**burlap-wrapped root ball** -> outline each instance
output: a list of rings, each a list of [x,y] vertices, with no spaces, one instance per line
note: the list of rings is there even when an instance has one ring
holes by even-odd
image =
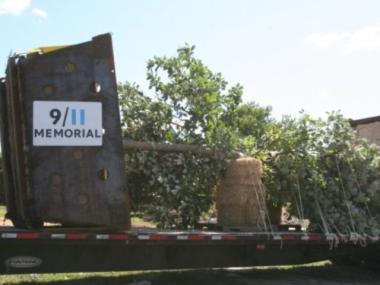
[[[218,216],[218,225],[227,228],[254,228],[261,228],[266,218],[265,193],[265,188],[261,180],[262,170],[262,166],[260,161],[254,158],[248,157],[244,157],[228,161],[228,167],[224,175],[219,182],[217,189],[216,200],[216,205]]]

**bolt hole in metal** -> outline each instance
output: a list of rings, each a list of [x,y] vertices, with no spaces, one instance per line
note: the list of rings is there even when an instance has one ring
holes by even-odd
[[[109,170],[105,168],[103,168],[98,171],[98,176],[101,180],[105,181],[108,180],[108,179],[110,175]]]
[[[57,186],[61,184],[62,183],[62,179],[61,175],[57,173],[53,173],[51,176],[51,183],[53,186]]]
[[[77,198],[78,198],[78,202],[80,205],[84,205],[88,203],[88,196],[85,194],[79,194]]]
[[[99,83],[95,81],[96,82],[91,83],[90,86],[90,91],[94,93],[99,94],[101,91],[101,87],[100,83]]]
[[[49,95],[53,94],[54,90],[54,87],[51,85],[44,85],[42,88],[43,92],[45,95]]]
[[[76,68],[75,64],[71,62],[67,62],[66,64],[65,62],[65,70],[67,73],[71,73],[75,72]]]
[[[75,150],[73,153],[73,157],[77,160],[79,160],[83,158],[83,152],[80,150]]]

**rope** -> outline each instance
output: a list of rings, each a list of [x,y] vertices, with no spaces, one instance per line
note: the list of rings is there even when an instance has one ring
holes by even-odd
[[[315,196],[315,200],[318,211],[322,222],[323,229],[325,233],[326,234],[330,233],[329,229],[328,224],[325,219],[321,208],[319,203],[318,198],[317,200]]]
[[[262,200],[264,204],[264,217],[265,217],[270,229],[270,233],[273,235],[274,230],[273,229],[269,214],[266,205],[266,198],[264,193],[265,189],[263,184],[261,183],[261,179],[259,185],[259,186],[261,190],[260,191],[262,196]]]
[[[339,177],[340,185],[341,183],[341,188],[344,198],[344,203],[345,203],[348,210],[349,215],[352,228],[354,232],[356,232],[354,222],[352,216],[351,209],[348,203],[348,199],[347,199],[345,191],[344,186],[340,169],[338,161],[336,157],[335,156],[335,161],[337,168]]]
[[[299,181],[299,177],[297,175],[297,187],[299,200],[300,204],[301,216],[300,216],[303,221],[304,218],[304,214],[302,200],[300,185]]]
[[[262,197],[260,197],[260,194],[262,194],[263,191],[263,189],[259,179],[258,180],[257,174],[254,173],[254,177],[255,181],[253,182],[258,182],[258,185],[260,189],[260,191],[259,191],[253,186],[255,192],[256,198],[258,202],[260,215],[260,219],[261,219],[265,230],[267,233],[268,228],[266,219],[265,214],[266,210],[265,212],[266,207],[264,206],[263,205]],[[269,227],[271,227],[270,223],[269,222]],[[260,193],[258,192],[262,192]]]
[[[265,190],[261,181],[261,177],[259,177],[257,172],[255,172],[251,169],[249,169],[251,175],[250,176],[252,180],[252,185],[256,185],[256,183],[260,191],[255,187],[253,186],[253,188],[255,192],[256,198],[258,202],[260,215],[260,219],[261,219],[266,233],[267,231],[268,233],[268,228],[270,229],[270,233],[273,234],[273,229],[270,220],[266,205],[266,198],[264,192]],[[268,238],[270,237],[269,235]]]
[[[368,243],[366,238],[361,238],[360,240],[359,238],[359,243],[362,247],[366,247]]]
[[[347,241],[346,237],[347,236],[342,233],[341,232],[337,227],[332,219],[329,219],[329,221],[332,226],[335,230],[338,235],[343,238],[344,238],[345,243]]]
[[[301,217],[302,216],[301,212],[300,207],[297,200],[295,200],[296,204],[296,206],[298,217]],[[297,222],[294,218],[294,217],[291,216],[290,223],[293,219],[293,222]],[[298,222],[299,222],[300,218],[298,218]]]

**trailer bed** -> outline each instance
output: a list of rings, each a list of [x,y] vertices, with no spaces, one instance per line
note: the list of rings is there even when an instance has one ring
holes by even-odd
[[[331,234],[296,232],[220,232],[198,231],[162,231],[149,229],[114,232],[98,229],[76,229],[48,228],[37,231],[26,230],[9,227],[0,227],[0,274],[30,273],[118,271],[129,270],[195,268],[236,267],[271,265],[298,264],[351,256],[375,259],[379,249],[379,237],[364,237],[359,235],[343,236]]]

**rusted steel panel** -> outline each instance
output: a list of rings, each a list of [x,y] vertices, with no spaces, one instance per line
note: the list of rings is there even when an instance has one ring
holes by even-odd
[[[6,203],[6,201],[9,197],[9,175],[8,171],[9,167],[9,144],[5,138],[7,138],[10,136],[6,133],[9,131],[5,128],[5,122],[7,117],[6,114],[7,109],[5,99],[6,90],[5,83],[5,78],[1,78],[0,81],[0,127],[1,139],[2,159],[2,163],[8,166],[2,167],[3,182],[1,186],[0,184],[2,194],[0,194],[2,203]],[[15,199],[10,199],[13,200]]]
[[[12,153],[12,157],[19,153],[24,155],[25,168],[19,163],[16,156],[12,165],[12,172],[21,174],[17,176],[16,183],[25,182],[17,187],[23,198],[24,204],[17,207],[17,211],[25,212],[24,219],[34,221],[62,222],[67,224],[100,225],[122,228],[129,228],[129,211],[125,180],[125,170],[116,83],[111,37],[107,34],[95,37],[92,41],[68,47],[44,54],[24,57],[11,58],[10,62],[14,61],[19,75],[8,74],[7,81],[17,80],[18,87],[7,88],[7,98],[20,98],[17,108],[11,109],[15,121],[12,125],[20,127],[20,136],[15,136],[15,142],[24,144],[21,152]],[[37,116],[35,104],[46,101],[50,104],[55,103],[72,105],[78,103],[100,103],[103,134],[95,134],[102,139],[102,145],[59,145],[37,145],[33,139],[36,135],[33,131]],[[65,127],[66,117],[71,118],[67,107],[62,127]],[[73,113],[72,124],[76,125],[76,110],[70,109]],[[51,110],[50,117],[54,120],[57,110]],[[81,125],[84,120],[84,112],[80,114]],[[48,137],[47,129],[45,136]]]
[[[32,209],[24,206],[29,198],[27,194],[27,187],[24,150],[25,138],[23,116],[21,116],[21,103],[22,99],[20,95],[20,71],[17,65],[17,57],[13,57],[9,59],[6,72],[5,90],[2,95],[2,107],[3,111],[2,120],[3,127],[2,129],[3,133],[4,161],[3,165],[7,176],[5,180],[6,202],[7,203],[8,215],[13,221],[16,226],[25,226],[28,219],[28,211]]]

